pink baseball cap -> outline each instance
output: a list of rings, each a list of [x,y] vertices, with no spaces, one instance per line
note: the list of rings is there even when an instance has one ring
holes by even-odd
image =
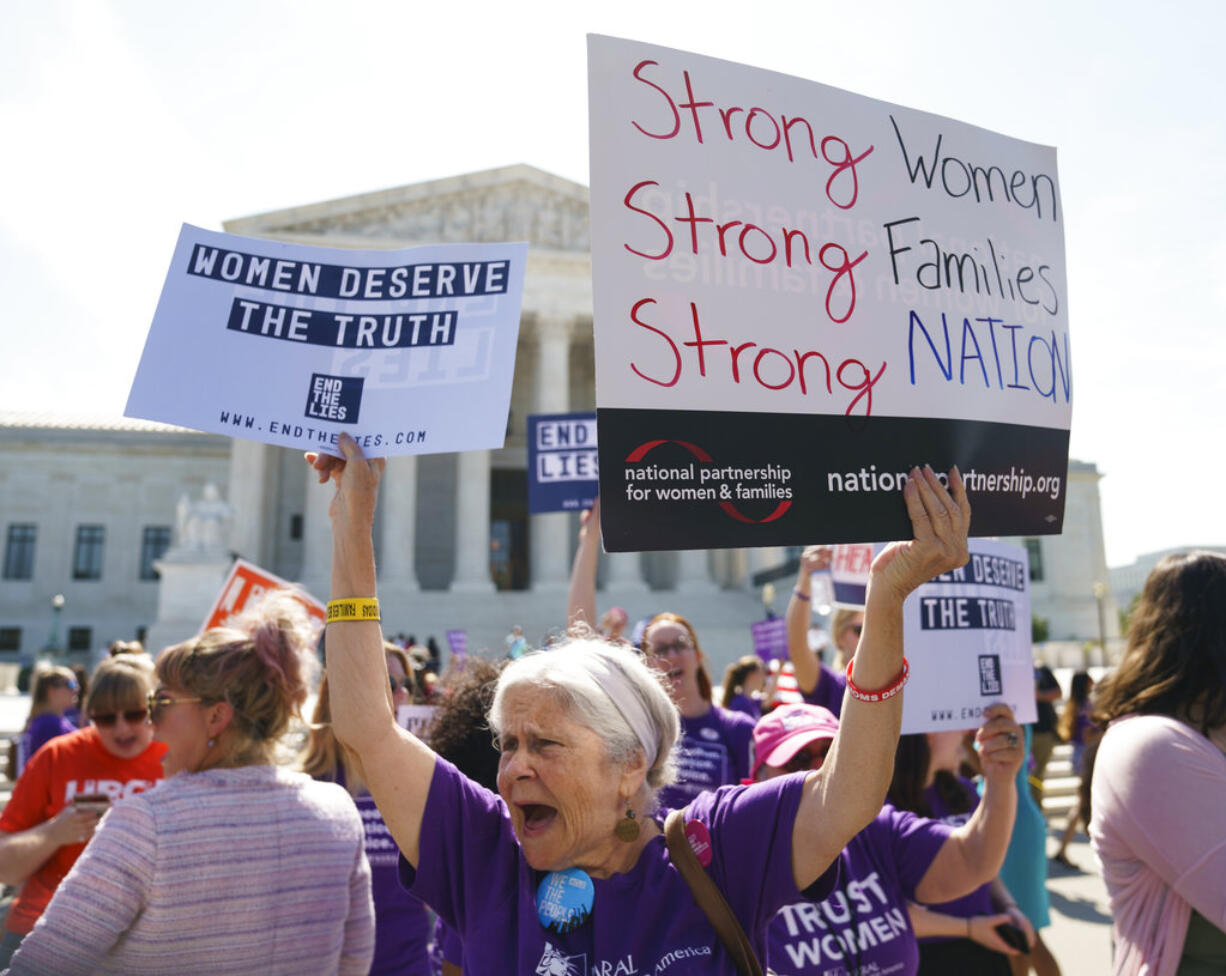
[[[838,719],[826,708],[808,704],[787,704],[779,707],[759,720],[754,730],[754,760],[751,775],[754,779],[762,765],[783,767],[804,747],[818,740],[833,738],[839,729]]]

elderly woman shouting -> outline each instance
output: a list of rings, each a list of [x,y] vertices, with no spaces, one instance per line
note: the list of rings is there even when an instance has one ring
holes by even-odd
[[[403,855],[402,880],[464,938],[466,971],[551,974],[592,973],[736,973],[737,965],[672,860],[659,825],[651,819],[655,789],[667,782],[679,720],[658,678],[629,651],[599,642],[572,641],[562,653],[529,654],[503,670],[489,717],[501,749],[497,796],[475,785],[397,726],[381,694],[387,681],[378,616],[371,531],[383,461],[367,461],[351,438],[341,435],[342,459],[312,458],[322,480],[334,478],[332,591],[326,647],[334,728],[342,743],[356,754],[371,793]],[[684,810],[687,832],[760,959],[765,955],[766,927],[776,910],[802,896],[823,898],[833,879],[825,873],[849,839],[878,814],[889,782],[902,709],[897,691],[906,672],[902,652],[902,601],[915,586],[966,561],[969,506],[957,471],[949,475],[952,494],[928,468],[913,470],[903,493],[916,538],[885,550],[872,565],[863,633],[854,666],[842,728],[821,771],[703,794]]]

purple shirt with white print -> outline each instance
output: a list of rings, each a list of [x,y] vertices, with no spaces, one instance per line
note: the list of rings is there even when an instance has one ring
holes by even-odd
[[[513,831],[507,807],[501,798],[462,776],[451,764],[437,759],[422,824],[417,870],[401,859],[401,880],[463,939],[465,972],[538,974],[544,976],[732,976],[738,971],[669,856],[663,835],[651,839],[630,872],[592,881],[595,889],[591,918],[563,935],[545,929],[537,918],[536,891],[545,874],[529,867]],[[723,893],[759,954],[765,955],[767,925],[779,908],[802,897],[794,885],[791,863],[792,832],[801,798],[804,776],[790,776],[755,785],[726,787],[703,795],[686,808],[686,820],[700,820],[709,830],[713,858],[707,871]],[[837,874],[832,870],[808,890],[820,896],[829,891]]]
[[[769,930],[769,965],[781,976],[914,976],[918,967],[918,946],[907,910],[907,902],[914,900],[915,890],[951,831],[940,823],[885,805],[877,817],[851,840],[838,859],[840,887],[822,901],[806,900],[789,903],[774,917]]]
[[[662,810],[681,808],[704,792],[714,790],[721,786],[738,784],[750,774],[754,720],[743,713],[724,709],[713,705],[705,715],[695,718],[681,717],[682,735],[676,747],[677,781],[659,792],[659,803]]]

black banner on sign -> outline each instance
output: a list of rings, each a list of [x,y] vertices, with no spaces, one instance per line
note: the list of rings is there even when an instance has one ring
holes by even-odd
[[[928,463],[941,473],[956,463],[964,477],[973,509],[972,536],[1059,534],[1065,506],[1069,431],[963,420],[618,409],[597,410],[602,524],[605,549],[612,552],[886,541],[911,537],[901,491],[912,466]]]

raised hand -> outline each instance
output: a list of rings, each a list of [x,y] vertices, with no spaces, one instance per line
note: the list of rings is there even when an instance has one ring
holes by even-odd
[[[823,545],[807,546],[803,551],[800,558],[800,575],[808,576],[815,572],[823,571],[829,568],[832,562],[833,552],[831,547]]]
[[[910,542],[891,544],[874,559],[870,572],[875,585],[891,587],[901,600],[917,587],[939,575],[965,565],[969,558],[968,535],[971,518],[971,509],[961,477],[955,466],[948,474],[950,490],[946,490],[930,466],[926,465],[923,469],[913,468],[904,489],[904,499],[915,536]]]
[[[994,704],[984,710],[984,720],[975,737],[980,765],[985,779],[1001,782],[1012,781],[1020,768],[1025,757],[1024,732],[1015,720],[1011,709],[1006,704]]]
[[[337,490],[329,508],[329,514],[334,523],[372,525],[379,484],[387,462],[382,458],[367,459],[351,436],[343,432],[337,441],[344,458],[310,452],[305,455],[306,462],[318,472],[320,485],[330,480],[335,482]]]

